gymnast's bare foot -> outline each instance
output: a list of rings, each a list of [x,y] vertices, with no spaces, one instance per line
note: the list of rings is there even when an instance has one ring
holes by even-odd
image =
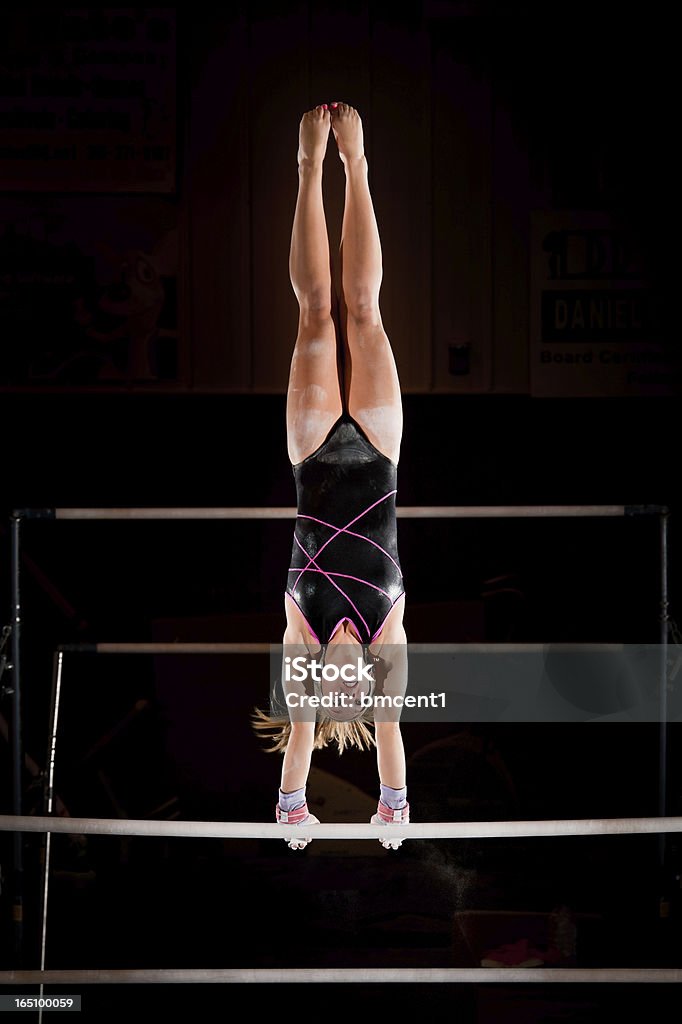
[[[299,128],[299,140],[298,159],[299,165],[321,166],[326,152],[331,121],[330,112],[325,105],[318,105],[317,107],[305,113],[301,120]]]
[[[364,148],[363,129],[361,117],[355,109],[347,104],[339,102],[331,105],[331,118],[332,128],[338,147],[341,159],[344,163],[362,160],[364,156]]]

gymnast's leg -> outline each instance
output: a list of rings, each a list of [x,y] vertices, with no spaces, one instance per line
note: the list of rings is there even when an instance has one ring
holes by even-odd
[[[287,441],[291,462],[296,464],[311,454],[323,441],[342,409],[337,363],[337,337],[331,311],[331,277],[328,239],[322,192],[322,173],[330,126],[330,113],[322,105],[304,114],[299,127],[298,172],[299,184],[291,239],[289,269],[292,286],[299,304],[298,333],[291,363],[287,399]]]
[[[402,430],[402,406],[399,380],[391,346],[382,323],[379,307],[379,295],[382,277],[382,250],[368,180],[368,168],[364,150],[362,122],[356,110],[343,102],[332,108],[332,127],[345,170],[346,182],[341,251],[343,301],[346,311],[346,337],[349,363],[346,379],[349,413],[359,424],[375,447],[394,462],[398,462]]]

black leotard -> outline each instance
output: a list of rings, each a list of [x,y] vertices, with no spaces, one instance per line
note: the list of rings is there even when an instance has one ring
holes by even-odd
[[[369,643],[376,638],[394,604],[404,592],[403,579],[398,557],[395,506],[397,470],[395,465],[372,445],[353,419],[344,414],[335,424],[323,444],[305,460],[293,466],[297,492],[297,517],[286,593],[298,606],[314,638],[321,644],[327,644],[342,621],[351,621],[362,643]]]

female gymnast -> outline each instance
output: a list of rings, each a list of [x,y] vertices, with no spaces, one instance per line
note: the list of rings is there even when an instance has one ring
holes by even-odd
[[[286,412],[288,451],[297,487],[297,518],[285,597],[286,622],[283,663],[287,713],[280,717],[255,709],[254,728],[273,739],[271,750],[284,752],[276,821],[301,826],[301,838],[286,841],[293,850],[305,848],[319,820],[307,811],[306,786],[313,749],[335,742],[340,754],[346,746],[376,747],[381,796],[372,824],[409,823],[404,749],[397,714],[389,697],[405,691],[407,652],[403,619],[405,595],[397,548],[395,508],[396,478],[402,431],[401,395],[395,360],[378,310],[383,258],[369,186],[361,117],[353,107],[337,101],[305,112],[299,126],[298,189],[290,249],[290,278],[299,306],[298,333],[291,363]],[[323,164],[331,129],[345,170],[345,202],[342,226],[340,309],[333,305],[329,247],[322,191]],[[305,682],[290,668],[305,663]],[[401,839],[379,840],[387,848],[398,848]],[[373,698],[380,693],[389,698],[380,709]]]

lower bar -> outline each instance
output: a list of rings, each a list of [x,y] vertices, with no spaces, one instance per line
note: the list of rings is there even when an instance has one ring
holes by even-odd
[[[11,740],[12,775],[12,808],[14,815],[21,815],[23,808],[23,769],[24,763],[22,714],[23,684],[21,665],[22,644],[21,637],[22,616],[21,611],[21,518],[14,514],[11,525],[11,581],[12,623],[11,646],[12,669]],[[13,838],[12,917],[14,928],[14,947],[15,963],[22,964],[24,935],[23,930],[23,902],[24,898],[23,853],[21,837],[16,833]]]
[[[324,823],[308,827],[280,824],[276,822],[219,822],[112,819],[0,815],[0,831],[57,832],[71,834],[86,833],[90,834],[237,839],[243,838],[284,839],[309,835],[316,839],[360,839],[397,838],[422,839],[534,837],[682,832],[682,817],[616,818],[601,819],[449,822],[419,822],[406,825],[372,825],[368,823]]]
[[[58,651],[66,653],[118,654],[270,654],[274,647],[282,647],[281,641],[276,643],[256,642],[108,642],[64,644],[59,646]],[[505,654],[542,653],[548,650],[548,645],[540,643],[492,643],[410,643],[407,648],[414,654],[478,654]],[[572,653],[577,651],[622,652],[627,646],[621,643],[585,644],[551,644],[551,653]]]
[[[151,507],[143,508],[54,508],[54,518],[60,520],[125,520],[158,519],[181,520],[216,519],[290,519],[296,517],[297,511],[295,507],[177,507]],[[574,505],[502,506],[398,506],[396,511],[399,518],[521,518],[586,517],[623,517],[629,510],[637,508],[650,510],[648,506],[600,505]],[[25,510],[21,513],[30,518],[31,510]]]
[[[591,984],[656,983],[679,984],[682,980],[682,969],[602,968],[405,968],[237,969],[173,969],[0,971],[0,983],[22,985],[46,984],[57,985],[99,984],[208,983],[302,984],[375,983],[383,984],[400,983],[470,983],[479,984],[502,983],[558,983]]]
[[[94,645],[94,653],[103,654],[259,654],[270,653],[272,644],[253,642],[249,643],[227,642],[220,643],[182,642],[173,643],[151,642],[149,643],[98,643]],[[71,651],[78,651],[77,644],[64,649]]]

